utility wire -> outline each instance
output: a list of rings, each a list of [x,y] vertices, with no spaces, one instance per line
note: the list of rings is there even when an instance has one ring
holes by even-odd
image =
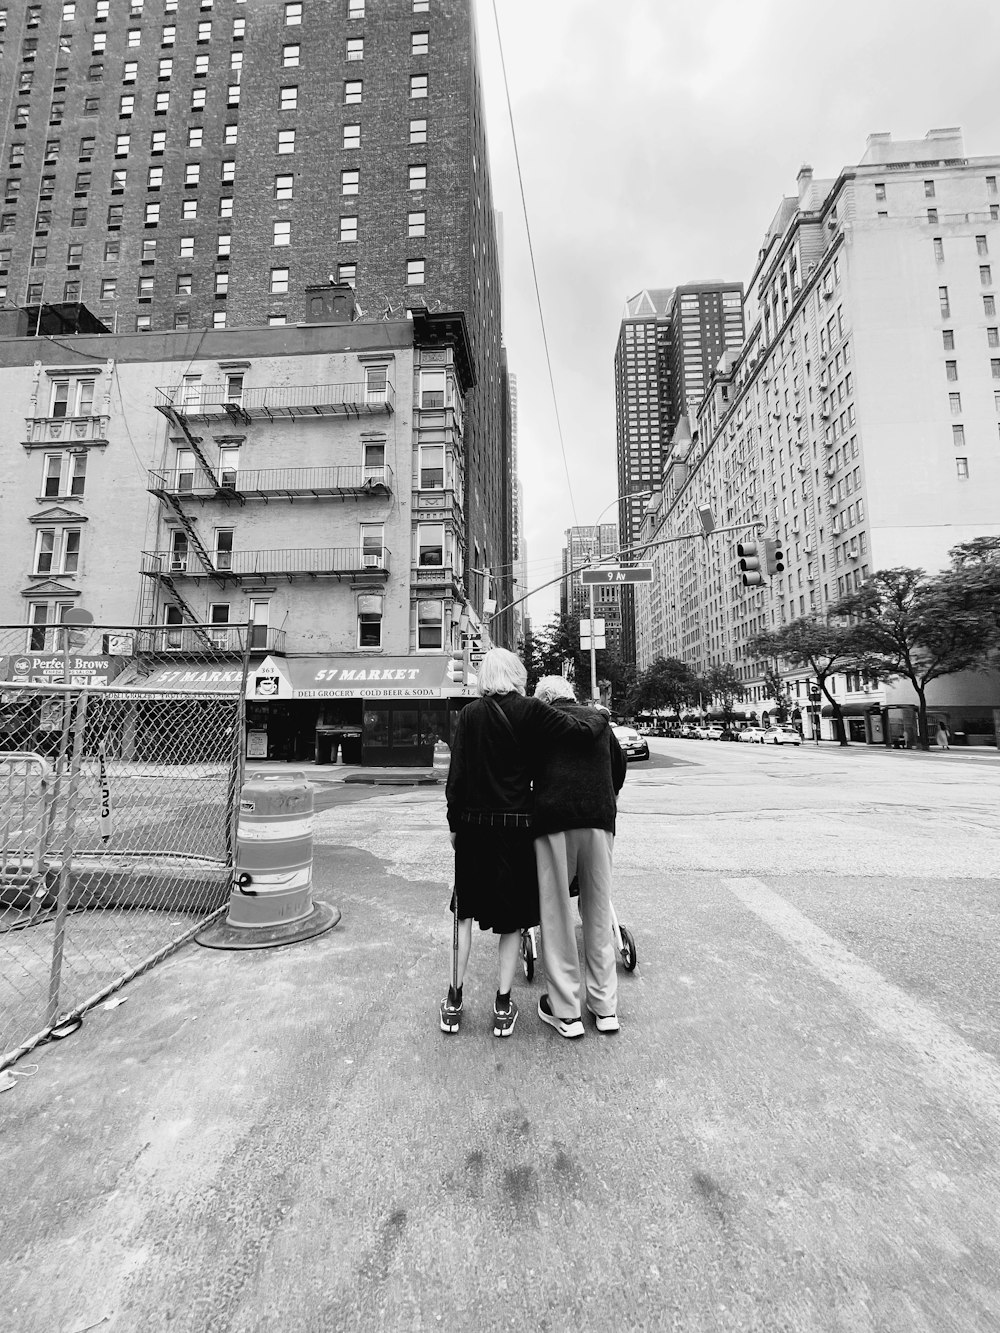
[[[515,129],[496,4],[496,0],[492,0],[492,8],[497,37],[504,88],[513,146],[532,274],[556,423],[574,526],[579,526],[560,416],[536,267]]]

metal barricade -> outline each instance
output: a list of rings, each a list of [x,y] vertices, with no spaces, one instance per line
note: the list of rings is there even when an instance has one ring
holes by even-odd
[[[28,921],[35,916],[45,900],[47,879],[45,856],[51,804],[53,771],[50,762],[33,752],[0,750],[0,904],[23,913]]]

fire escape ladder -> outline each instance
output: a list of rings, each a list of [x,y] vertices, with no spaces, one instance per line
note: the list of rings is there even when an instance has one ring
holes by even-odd
[[[195,635],[205,648],[211,649],[213,645],[210,636],[200,624],[197,616],[176,586],[175,582],[169,574],[160,572],[160,581],[168,590],[172,598],[189,624],[195,627]]]
[[[172,406],[168,411],[168,419],[183,435],[185,440],[216,492],[221,493],[223,489],[215,472],[202,449],[202,437],[191,433],[185,420]]]
[[[192,521],[184,511],[178,496],[171,492],[166,492],[164,498],[180,522],[188,538],[190,544],[207,573],[214,575],[218,574],[210,554],[202,541],[200,536]]]

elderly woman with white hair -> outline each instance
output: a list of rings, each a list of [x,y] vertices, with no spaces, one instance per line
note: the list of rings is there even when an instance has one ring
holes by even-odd
[[[608,727],[605,716],[589,708],[574,717],[525,695],[526,669],[513,653],[497,647],[486,654],[477,673],[480,698],[467,704],[458,719],[446,788],[448,822],[455,854],[455,895],[452,906],[457,915],[457,960],[455,976],[440,1010],[440,1029],[449,1034],[459,1030],[463,1008],[463,982],[471,948],[472,920],[498,936],[499,978],[493,1013],[493,1035],[503,1038],[511,1036],[519,1012],[510,992],[519,955],[520,930],[539,923],[539,898],[532,826],[532,777],[545,750],[556,743],[586,747]]]

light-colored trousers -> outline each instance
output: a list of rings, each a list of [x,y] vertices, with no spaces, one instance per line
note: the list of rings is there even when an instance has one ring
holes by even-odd
[[[614,835],[602,829],[580,828],[537,837],[534,842],[539,884],[541,927],[541,954],[546,974],[551,1010],[558,1018],[571,1019],[581,1015],[581,977],[575,930],[575,909],[568,889],[574,877],[578,877],[582,923],[587,1007],[598,1016],[617,1013],[617,976],[614,939],[612,935],[610,898]]]

